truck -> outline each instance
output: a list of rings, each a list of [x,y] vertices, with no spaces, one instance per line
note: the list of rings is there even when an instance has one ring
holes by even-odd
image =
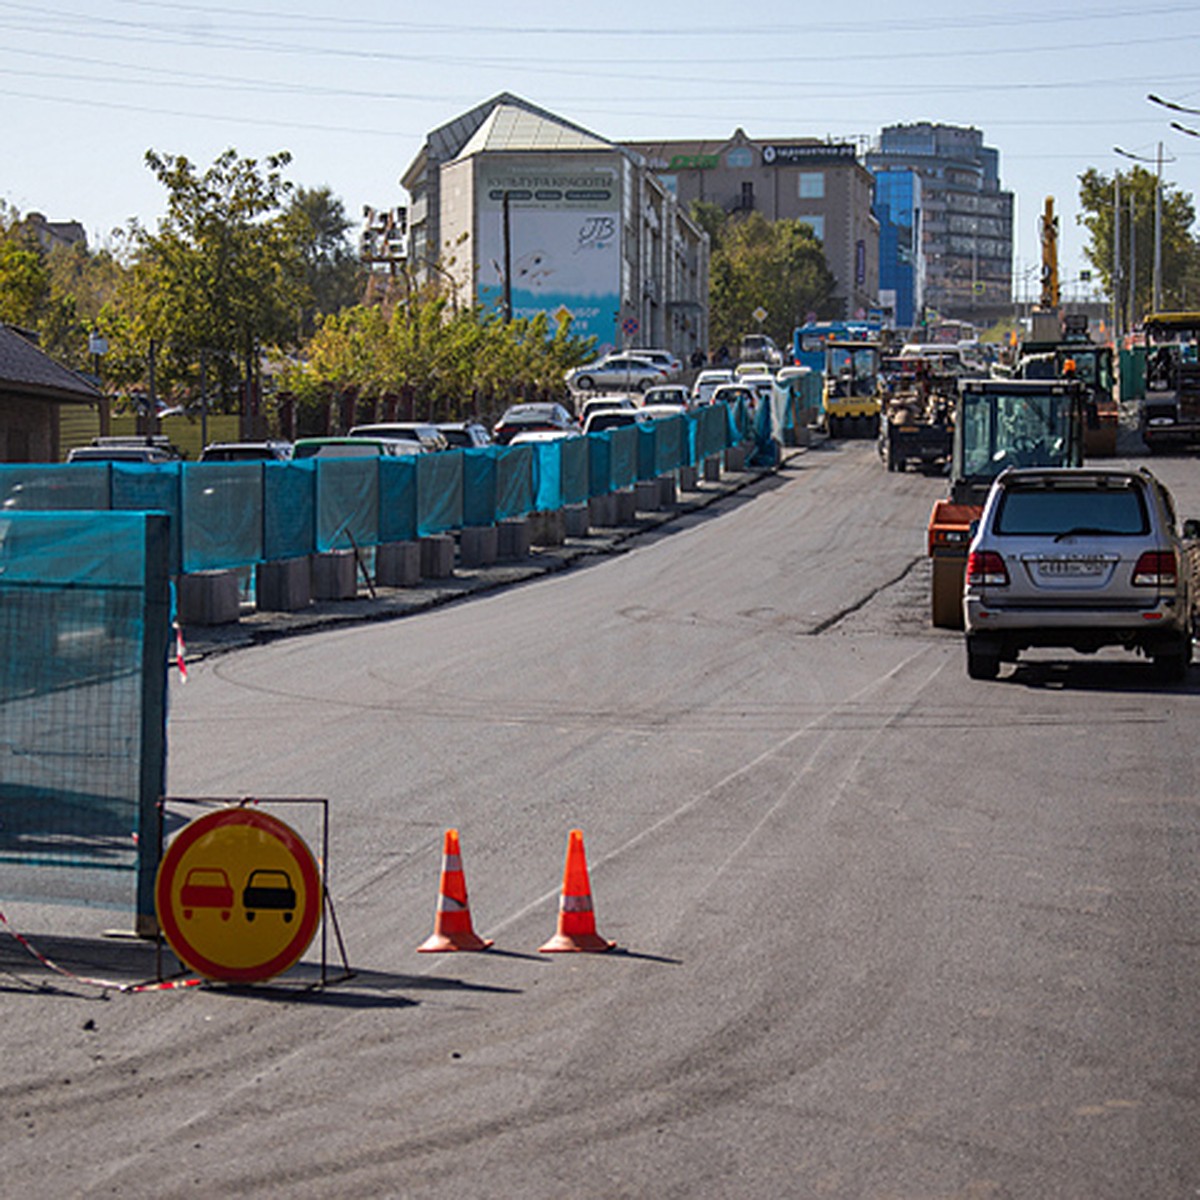
[[[927,531],[927,552],[932,560],[931,613],[934,627],[952,629],[963,628],[962,599],[966,561],[974,523],[979,521],[988,492],[996,478],[1009,467],[1051,467],[1082,466],[1087,389],[1079,380],[1065,379],[971,379],[960,381],[952,448],[949,495],[933,505]]]
[[[824,427],[830,437],[876,437],[879,432],[882,403],[882,383],[880,375],[881,345],[876,341],[839,340],[826,343],[822,405]]]
[[[884,397],[879,444],[880,455],[890,472],[904,471],[910,462],[922,468],[948,464],[952,449],[954,400],[957,389],[957,375],[945,373],[939,360],[909,354],[883,360]]]
[[[1114,390],[1113,350],[1110,346],[1094,343],[1090,338],[1086,314],[1068,314],[1063,319],[1061,336],[1056,340],[1027,340],[1021,343],[1015,371],[1016,378],[1076,378],[1085,387],[1085,420],[1084,453],[1088,458],[1115,455],[1119,428],[1119,407]]]
[[[1147,341],[1145,390],[1140,409],[1140,427],[1143,440],[1152,454],[1172,447],[1200,444],[1200,312],[1180,312],[1154,312],[1145,318],[1144,327]]]

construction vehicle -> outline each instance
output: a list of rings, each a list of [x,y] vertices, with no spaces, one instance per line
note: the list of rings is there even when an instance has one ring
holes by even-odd
[[[1116,452],[1119,427],[1119,407],[1114,391],[1113,349],[1109,346],[1096,344],[1090,339],[1087,316],[1083,314],[1068,314],[1063,319],[1060,336],[1056,339],[1043,337],[1038,340],[1026,340],[1021,345],[1014,375],[1018,378],[1076,378],[1085,386],[1085,423],[1084,452],[1087,457],[1113,456]]]
[[[1152,454],[1173,446],[1186,446],[1200,443],[1200,312],[1161,312],[1148,315],[1143,323],[1147,341],[1145,392],[1141,406],[1141,431],[1144,442]]]
[[[948,464],[952,449],[954,399],[957,391],[958,374],[944,370],[944,364],[936,359],[907,354],[897,358],[883,360],[884,399],[879,442],[880,454],[889,471],[904,471],[910,462],[922,468]]]
[[[1085,385],[1073,379],[1023,380],[1005,379],[983,380],[971,379],[960,382],[954,429],[949,498],[935,502],[927,530],[927,550],[932,559],[932,623],[937,628],[961,629],[964,574],[973,523],[980,519],[985,499],[995,479],[1008,467],[1061,467],[1082,465],[1086,400]]]
[[[828,341],[825,348],[825,367],[823,391],[823,424],[830,437],[876,437],[879,431],[882,402],[882,384],[880,375],[881,347],[877,341]]]

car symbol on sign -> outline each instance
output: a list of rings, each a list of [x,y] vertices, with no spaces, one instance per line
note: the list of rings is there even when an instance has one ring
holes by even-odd
[[[248,921],[254,921],[257,910],[281,911],[285,922],[291,922],[297,901],[296,894],[286,871],[271,869],[256,869],[251,872],[242,895],[242,902]]]
[[[191,919],[195,910],[201,908],[221,909],[221,920],[229,920],[234,901],[234,893],[226,873],[222,868],[206,867],[195,867],[189,870],[180,893],[180,901],[185,919]]]

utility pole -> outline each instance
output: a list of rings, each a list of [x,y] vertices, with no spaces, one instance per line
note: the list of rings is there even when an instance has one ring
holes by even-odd
[[[502,203],[503,282],[502,307],[505,323],[511,322],[513,317],[512,300],[512,280],[511,261],[512,257],[510,203],[510,193],[507,189],[503,192]]]

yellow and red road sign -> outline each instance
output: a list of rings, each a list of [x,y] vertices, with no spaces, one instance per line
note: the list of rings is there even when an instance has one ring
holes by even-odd
[[[172,840],[160,865],[156,882],[156,909],[161,930],[180,961],[210,979],[228,982],[260,982],[282,973],[300,959],[315,934],[322,908],[322,887],[315,861],[304,840],[283,821],[258,809],[239,806],[208,813],[190,822]]]

